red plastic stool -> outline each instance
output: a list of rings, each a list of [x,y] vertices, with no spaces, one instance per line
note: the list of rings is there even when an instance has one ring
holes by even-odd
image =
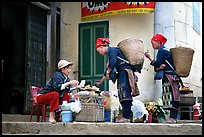
[[[30,86],[30,90],[32,97],[32,102],[33,100],[32,107],[32,108],[30,116],[30,123],[32,120],[32,116],[34,112],[35,107],[37,107],[37,122],[38,122],[40,121],[40,117],[42,113],[42,117],[41,121],[43,122],[47,121],[46,120],[46,115],[47,105],[45,104],[41,104],[37,103],[36,98],[38,91],[42,89],[42,88],[30,85],[32,86]]]

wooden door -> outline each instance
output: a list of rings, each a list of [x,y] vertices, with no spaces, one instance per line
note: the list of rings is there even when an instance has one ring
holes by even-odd
[[[29,90],[29,87],[32,83],[32,85],[41,86],[45,85],[46,75],[46,54],[47,34],[47,12],[44,10],[38,7],[31,4],[28,8],[27,15],[27,21],[26,36],[27,34],[26,43],[26,49],[25,66],[26,70],[25,75],[26,95],[25,104],[25,113],[28,113],[31,109],[31,94]]]
[[[92,86],[95,82],[100,80],[102,77],[105,70],[106,59],[107,57],[106,56],[102,56],[98,54],[95,48],[96,40],[97,38],[102,37],[108,37],[108,31],[109,25],[108,21],[103,21],[101,22],[87,23],[83,23],[79,25],[79,42],[80,40],[79,47],[79,80],[86,80],[86,85],[88,84]],[[99,85],[100,90],[108,90],[108,81],[106,80],[100,87]]]

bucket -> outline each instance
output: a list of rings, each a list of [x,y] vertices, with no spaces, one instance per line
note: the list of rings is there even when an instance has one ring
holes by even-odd
[[[135,38],[130,38],[126,39],[118,43],[117,48],[118,46],[124,55],[126,59],[127,60],[133,65],[140,69],[142,69],[142,68],[144,61],[144,50],[143,41],[139,39]]]
[[[109,110],[105,110],[104,112],[104,116],[105,122],[111,122],[111,111]]]
[[[61,112],[62,116],[62,122],[72,122],[73,120],[73,112],[71,111],[63,111]]]
[[[170,50],[172,54],[173,61],[175,66],[176,72],[180,77],[188,77],[189,75],[192,63],[194,51],[192,48],[182,47],[179,47],[175,48],[171,48]]]

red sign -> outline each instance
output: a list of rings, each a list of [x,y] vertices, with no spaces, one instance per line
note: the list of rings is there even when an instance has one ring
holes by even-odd
[[[150,13],[154,12],[155,4],[155,2],[81,2],[81,17],[82,21],[96,19],[103,17],[108,16],[119,14],[127,14],[144,13]]]

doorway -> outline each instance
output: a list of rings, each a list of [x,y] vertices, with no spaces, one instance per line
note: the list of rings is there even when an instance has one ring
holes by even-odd
[[[3,97],[2,100],[3,105],[2,114],[26,114],[30,112],[31,108],[31,97],[29,89],[29,84],[34,84],[39,87],[45,83],[46,61],[46,52],[47,16],[47,12],[40,8],[29,3],[7,2],[2,2],[2,29],[1,34],[4,45],[4,51],[2,51],[2,79],[3,87],[2,93]]]
[[[98,54],[95,48],[96,39],[100,37],[108,37],[109,23],[108,21],[100,21],[102,22],[84,23],[79,24],[79,42],[80,40],[79,47],[79,76],[79,80],[86,80],[86,85],[94,86],[93,85],[93,84],[101,79],[106,68],[105,67],[107,57],[106,56],[102,56]],[[106,80],[103,84],[99,86],[100,90],[108,90],[108,80]]]
[[[25,40],[26,36],[25,35],[26,13],[26,9],[25,5],[16,6],[16,4],[14,3],[2,3],[2,32],[1,30],[2,42],[2,43],[6,44],[1,46],[5,46],[4,47],[1,54],[2,56],[2,77],[3,87],[1,91],[2,91],[2,96],[3,96],[2,100],[3,106],[2,113],[5,114],[21,114],[23,113],[24,103],[24,97],[25,89],[24,91],[25,73]]]

